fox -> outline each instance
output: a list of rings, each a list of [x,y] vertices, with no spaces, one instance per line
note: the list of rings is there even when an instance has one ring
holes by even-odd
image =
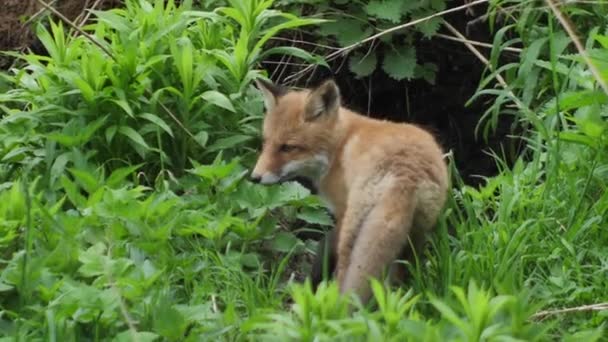
[[[273,184],[292,180],[297,177],[310,180],[323,201],[335,218],[335,228],[326,239],[328,251],[318,248],[323,254],[327,253],[334,264],[332,275],[336,280],[341,295],[355,293],[364,304],[372,297],[370,279],[386,276],[394,283],[403,278],[403,263],[397,262],[402,255],[411,255],[422,246],[435,227],[446,201],[448,190],[448,171],[441,146],[429,131],[411,123],[401,123],[371,118],[343,106],[339,87],[333,79],[327,79],[314,88],[293,89],[259,77],[254,81],[264,100],[265,112],[262,124],[262,147],[250,176],[252,181],[263,184]],[[318,273],[319,262],[315,262],[312,273]]]

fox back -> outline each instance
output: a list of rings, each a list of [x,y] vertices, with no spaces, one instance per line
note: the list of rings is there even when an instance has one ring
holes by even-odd
[[[267,185],[299,177],[306,177],[312,181],[336,218],[336,241],[333,247],[337,258],[335,273],[342,293],[355,292],[365,303],[371,294],[369,278],[380,278],[387,269],[397,272],[393,263],[403,252],[420,247],[435,225],[446,200],[448,181],[448,175],[441,148],[430,133],[414,125],[375,120],[351,111],[341,106],[340,92],[334,81],[327,81],[316,88],[296,91],[264,81],[257,80],[258,87],[263,93],[267,110],[263,126],[263,146],[251,178]]]

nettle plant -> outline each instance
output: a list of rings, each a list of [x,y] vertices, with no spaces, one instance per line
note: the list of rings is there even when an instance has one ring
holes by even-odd
[[[321,24],[315,33],[323,39],[344,48],[382,31],[403,23],[431,15],[446,8],[446,0],[405,1],[401,0],[362,0],[358,1],[338,0],[279,0],[278,3],[286,5],[307,14],[320,14],[329,21]],[[437,66],[432,63],[423,63],[418,60],[413,40],[421,35],[425,38],[430,38],[437,32],[441,24],[441,18],[437,17],[423,22],[409,28],[384,35],[378,41],[378,46],[362,47],[350,55],[347,62],[351,72],[358,78],[369,76],[375,71],[380,68],[389,76],[397,80],[422,78],[434,85]]]
[[[238,324],[238,315],[247,315],[261,307],[280,305],[285,267],[291,255],[302,252],[306,246],[290,232],[277,229],[280,210],[293,210],[295,217],[316,224],[330,218],[317,210],[322,204],[302,187],[292,182],[276,186],[264,186],[245,181],[246,170],[238,161],[226,162],[219,157],[210,164],[195,165],[179,185],[180,195],[160,185],[155,190],[137,183],[137,179],[129,177],[138,166],[119,168],[107,176],[73,168],[59,180],[66,195],[55,202],[49,202],[38,188],[38,181],[16,180],[0,191],[0,254],[3,258],[0,279],[1,336],[19,336],[23,339],[79,340],[89,338],[97,340],[114,336],[129,339],[135,334],[144,340],[161,337],[170,340],[178,340],[189,334],[197,336]],[[221,308],[232,320],[227,323],[211,304]],[[136,330],[128,324],[136,324]]]
[[[190,166],[189,157],[208,162],[222,149],[227,158],[248,153],[249,143],[257,134],[263,106],[250,81],[260,74],[255,68],[259,61],[274,53],[292,54],[313,62],[319,62],[308,53],[295,47],[264,48],[269,39],[282,30],[320,22],[313,19],[304,19],[269,8],[273,2],[268,0],[228,1],[228,6],[218,7],[211,11],[193,10],[191,1],[182,1],[179,6],[172,1],[127,0],[124,7],[107,11],[94,11],[93,23],[83,28],[91,37],[67,29],[66,24],[50,21],[48,27],[39,24],[36,33],[49,55],[13,54],[26,64],[3,75],[13,88],[0,96],[0,161],[5,164],[0,171],[6,176],[23,166],[45,169],[45,180],[53,186],[67,167],[84,167],[87,163],[102,165],[110,170],[127,165],[145,163],[144,171],[152,177],[166,169],[178,175]]]

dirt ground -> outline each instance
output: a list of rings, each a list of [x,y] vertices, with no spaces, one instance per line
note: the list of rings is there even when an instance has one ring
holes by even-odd
[[[32,31],[34,21],[50,13],[50,11],[44,9],[38,0],[0,0],[0,51],[19,51],[36,45],[36,39]],[[104,9],[118,6],[123,2],[120,0],[102,0],[98,1],[90,0],[41,0],[50,4],[65,16],[72,21],[82,15],[86,8],[91,8],[94,4],[96,9]],[[0,56],[0,69],[5,69],[9,67],[12,62],[12,58],[5,56]]]

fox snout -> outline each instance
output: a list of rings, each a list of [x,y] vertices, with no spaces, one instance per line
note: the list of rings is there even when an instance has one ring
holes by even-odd
[[[251,181],[256,183],[265,184],[272,184],[276,183],[280,181],[280,175],[278,175],[273,172],[267,170],[263,170],[259,161],[255,167],[250,176]]]
[[[264,184],[272,184],[276,183],[280,181],[280,177],[272,173],[268,172],[263,174],[257,173],[255,173],[255,169],[251,174],[250,176],[250,180],[255,183]]]

